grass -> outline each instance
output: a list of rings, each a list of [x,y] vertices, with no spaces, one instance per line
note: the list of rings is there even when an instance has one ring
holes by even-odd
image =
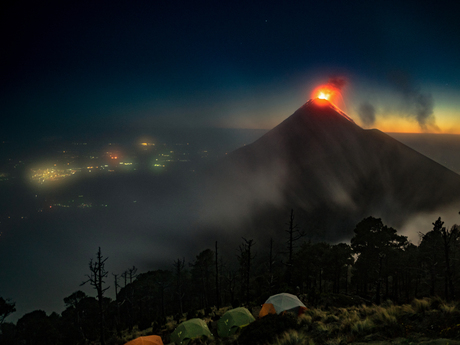
[[[320,333],[327,337],[328,336],[329,336],[332,331],[332,327],[331,326],[320,321],[316,323],[315,324],[315,330]]]
[[[291,331],[284,333],[282,337],[278,338],[277,339],[275,344],[278,345],[315,345],[314,341],[309,338],[304,334],[296,331]]]
[[[449,315],[454,314],[457,310],[457,304],[455,303],[450,303],[442,302],[439,307],[440,310],[445,314]]]
[[[325,341],[325,345],[338,345],[347,344],[347,337],[343,336],[339,336],[335,338],[328,339]]]
[[[374,315],[377,312],[378,308],[376,305],[368,306],[364,304],[363,303],[359,309],[361,316],[366,317]]]
[[[395,315],[389,310],[384,308],[380,308],[373,316],[372,314],[372,320],[375,324],[380,325],[389,325],[389,326],[393,325],[398,324],[398,321]]]
[[[352,312],[343,315],[342,319],[341,317],[340,327],[340,331],[343,333],[347,333],[351,332],[352,327],[360,320],[357,310]]]
[[[313,319],[311,315],[306,314],[302,314],[298,319],[298,322],[301,328],[310,329],[311,329],[313,323]]]
[[[458,305],[452,302],[446,302],[439,298],[413,299],[410,304],[398,305],[390,301],[386,301],[380,305],[363,305],[348,307],[310,308],[300,317],[286,315],[285,317],[273,315],[262,318],[243,329],[241,333],[230,338],[222,339],[218,338],[205,341],[209,345],[255,344],[286,345],[340,345],[358,342],[367,343],[372,342],[402,344],[414,344],[419,342],[449,337],[452,344],[455,340],[460,340],[460,311]],[[136,328],[129,334],[125,333],[123,337],[126,341],[142,335],[147,335],[152,328],[140,331]],[[175,329],[176,325],[172,318],[168,318],[162,328],[171,332]],[[212,310],[212,316],[222,315],[224,310]],[[112,341],[110,345],[123,345],[119,338],[117,342]],[[169,339],[166,331],[165,340]],[[207,320],[208,316],[201,317]]]
[[[411,305],[415,313],[423,313],[429,311],[430,309],[431,304],[432,300],[427,298],[423,298],[425,299],[414,299]]]
[[[305,314],[311,316],[313,322],[316,321],[320,321],[327,317],[327,316],[326,312],[320,309],[313,308],[306,310]]]
[[[351,333],[356,335],[359,336],[363,336],[367,335],[371,333],[375,330],[375,325],[371,319],[367,317],[363,320],[360,320],[355,323],[351,328]]]

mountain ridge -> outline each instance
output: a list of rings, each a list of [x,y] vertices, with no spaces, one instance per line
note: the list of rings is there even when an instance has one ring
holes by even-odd
[[[283,228],[289,209],[293,209],[306,225],[316,229],[322,239],[330,240],[348,236],[357,222],[369,215],[380,217],[394,226],[401,226],[409,217],[422,212],[429,212],[453,203],[460,201],[460,176],[452,171],[378,130],[367,130],[360,127],[344,113],[327,101],[315,99],[309,101],[278,125],[255,141],[230,153],[217,170],[219,177],[209,192],[216,190],[225,197],[214,196],[213,208],[218,214],[219,206],[225,211],[220,213],[229,227],[233,226],[258,235],[254,227]],[[238,203],[233,214],[225,203],[232,204]],[[264,231],[275,235],[277,230]],[[225,214],[226,208],[232,216]]]

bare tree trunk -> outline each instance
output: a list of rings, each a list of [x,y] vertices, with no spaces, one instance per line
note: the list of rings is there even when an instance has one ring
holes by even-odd
[[[89,282],[97,291],[97,297],[99,308],[100,339],[101,345],[105,345],[104,315],[103,299],[103,295],[109,287],[103,289],[104,281],[108,274],[105,270],[105,262],[108,258],[102,258],[100,246],[97,253],[97,259],[95,263],[91,258],[89,265],[90,271],[89,275],[86,276],[89,278],[80,285],[83,285]]]
[[[215,270],[216,272],[215,277],[216,295],[216,305],[217,309],[220,309],[220,298],[219,281],[219,277],[218,258],[218,251],[217,240],[215,243]]]

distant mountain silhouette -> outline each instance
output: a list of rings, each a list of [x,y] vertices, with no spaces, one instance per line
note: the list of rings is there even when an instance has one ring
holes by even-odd
[[[292,115],[253,143],[233,152],[210,173],[209,182],[204,192],[207,208],[201,217],[212,217],[213,227],[257,237],[261,234],[277,237],[285,230],[290,208],[294,209],[297,223],[312,237],[325,240],[339,240],[349,237],[358,221],[370,215],[382,218],[387,225],[399,226],[410,217],[418,213],[435,210],[460,200],[460,176],[378,130],[364,130],[344,113],[327,100],[313,99],[306,103]]]

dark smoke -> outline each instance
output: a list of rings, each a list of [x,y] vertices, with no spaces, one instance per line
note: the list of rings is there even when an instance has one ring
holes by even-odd
[[[330,77],[328,82],[328,86],[329,85],[339,90],[340,90],[347,84],[347,80],[345,78],[341,77]]]
[[[358,112],[359,115],[361,120],[365,127],[370,127],[374,125],[375,121],[375,109],[373,105],[367,102],[365,102],[361,104],[359,109]]]
[[[414,118],[418,123],[422,130],[427,131],[429,127],[436,129],[438,129],[433,112],[434,103],[432,95],[428,93],[422,93],[419,88],[414,85],[410,77],[405,72],[396,72],[390,75],[390,80],[395,87],[401,94],[403,98],[406,116]]]

